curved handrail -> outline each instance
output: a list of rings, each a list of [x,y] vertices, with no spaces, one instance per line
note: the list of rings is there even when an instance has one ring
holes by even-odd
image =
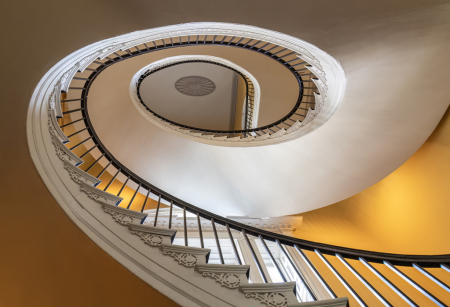
[[[277,234],[257,228],[242,224],[238,222],[219,216],[197,207],[178,198],[156,187],[134,173],[116,159],[101,142],[92,125],[89,115],[87,102],[89,89],[96,78],[108,65],[101,63],[99,67],[90,75],[83,88],[81,96],[81,109],[87,129],[98,148],[111,163],[115,168],[120,169],[123,174],[142,187],[161,197],[161,198],[194,214],[198,214],[205,219],[209,219],[213,218],[216,223],[223,225],[227,225],[231,228],[238,231],[245,230],[248,234],[256,236],[261,235],[264,239],[272,241],[278,241],[282,244],[293,246],[297,246],[302,249],[314,251],[317,250],[325,254],[334,255],[338,253],[345,258],[356,259],[362,258],[370,262],[376,262],[390,261],[393,265],[412,266],[415,262],[424,267],[438,267],[443,263],[450,263],[450,254],[442,255],[412,255],[385,253],[349,248],[333,245],[320,243],[299,239]],[[118,59],[119,62],[124,59]]]
[[[49,99],[50,111],[49,115],[51,116],[49,123],[53,142],[57,148],[57,155],[61,157],[61,150],[65,151],[66,155],[71,156],[64,162],[69,162],[72,166],[83,163],[83,157],[95,147],[103,154],[85,171],[75,168],[77,174],[84,173],[91,180],[89,192],[85,189],[86,185],[82,183],[82,189],[92,198],[92,189],[101,191],[91,186],[101,180],[93,180],[93,176],[86,173],[104,156],[110,162],[96,178],[101,176],[111,164],[119,170],[104,190],[105,192],[108,187],[115,179],[119,172],[129,177],[121,188],[121,192],[130,179],[138,184],[139,188],[134,191],[136,195],[141,187],[151,192],[170,203],[179,207],[200,217],[210,220],[217,238],[214,222],[223,225],[227,228],[240,232],[246,238],[249,245],[247,234],[260,238],[262,243],[266,240],[275,241],[289,260],[289,256],[282,245],[293,246],[321,281],[332,297],[336,297],[332,290],[308,258],[303,254],[302,250],[314,251],[346,287],[354,297],[358,295],[333,266],[322,254],[335,255],[356,275],[358,274],[345,259],[359,259],[390,287],[399,291],[403,299],[410,302],[409,298],[372,266],[368,262],[384,263],[404,279],[413,284],[413,280],[393,266],[395,265],[406,266],[414,266],[420,270],[424,267],[441,267],[449,271],[450,255],[408,255],[385,253],[342,247],[289,237],[246,225],[214,214],[183,201],[157,188],[135,174],[119,162],[105,147],[101,142],[91,124],[88,111],[87,97],[90,87],[98,74],[106,67],[105,63],[92,59],[93,63],[99,66],[94,69],[87,69],[93,72],[89,78],[72,78],[76,80],[85,80],[85,87],[70,88],[67,75],[73,72],[72,69],[61,77],[60,82],[64,82],[67,88],[82,90],[80,99],[70,99],[62,102],[80,101],[81,105],[80,109],[72,109],[66,112],[59,110],[61,114],[71,113],[81,111],[83,118],[61,126],[62,127],[84,120],[86,127],[69,136],[65,136],[61,130],[53,131],[52,129],[57,128],[55,116],[60,106],[55,106],[55,96],[62,89],[61,83],[57,83]],[[82,144],[88,140],[92,140],[96,145],[79,157],[69,152],[72,150],[60,145],[66,143],[69,137],[85,130],[90,134],[89,138],[76,145],[72,149]],[[309,285],[290,259],[292,265],[301,281],[313,299],[317,301],[317,298]],[[107,194],[108,202],[112,200],[117,206],[123,199],[119,197],[120,193],[116,196],[107,192],[97,194],[103,197]],[[137,213],[129,209],[134,199],[134,195],[127,208],[119,208],[127,214],[143,217],[141,213]],[[436,302],[442,303],[421,287],[416,282],[414,286]],[[109,61],[122,60],[124,55],[115,54],[119,57],[112,59],[107,57]],[[436,281],[431,273],[425,273],[421,271],[426,277]],[[184,224],[185,241],[187,245],[186,219]],[[376,290],[365,282],[365,286],[372,290]],[[130,50],[126,49],[127,55],[132,56]],[[72,179],[76,181],[77,177],[72,177],[75,173],[71,173]],[[145,209],[145,200],[141,212]],[[82,71],[90,64],[82,63],[86,65]],[[381,297],[381,301],[386,301]]]
[[[255,48],[256,43],[252,45],[229,42],[225,43],[217,41],[189,42],[184,42],[168,44],[164,44],[164,46],[158,46],[148,47],[146,44],[146,49],[140,49],[135,51],[127,50],[127,54],[121,55],[114,58],[107,57],[107,61],[103,63],[92,75],[98,74],[108,67],[125,60],[148,53],[155,51],[173,48],[192,46],[199,45],[199,43],[203,45],[233,47],[241,48],[247,50],[253,51],[268,57],[278,62],[288,69],[295,77],[299,85],[299,95],[296,103],[290,112],[282,118],[270,124],[260,127],[248,129],[234,130],[213,130],[191,127],[182,125],[169,120],[159,115],[156,116],[161,118],[164,122],[178,126],[182,128],[191,129],[196,132],[200,132],[206,135],[213,134],[217,136],[221,136],[225,135],[235,137],[237,136],[245,138],[249,136],[263,136],[266,134],[269,136],[274,135],[278,132],[282,132],[302,123],[308,116],[308,111],[316,109],[316,103],[313,101],[301,101],[306,97],[316,98],[319,93],[308,95],[304,94],[304,83],[311,83],[309,89],[318,90],[315,81],[312,77],[309,79],[302,79],[302,76],[311,76],[315,75],[308,65],[308,63],[299,57],[288,61],[282,60],[287,56],[291,57],[297,54],[286,48],[280,51],[276,49],[278,46],[272,47],[268,50],[261,48]],[[300,65],[306,67],[298,71],[294,68]],[[273,53],[270,52],[271,49],[278,51]],[[293,124],[286,123],[289,119]],[[311,72],[308,74],[301,74],[304,72]],[[286,127],[278,127],[284,124]],[[304,61],[299,63],[296,61]],[[282,52],[280,56],[277,55]]]
[[[197,131],[207,131],[210,133],[221,133],[230,132],[230,131],[225,131],[221,132],[218,130],[207,130],[204,128],[199,128],[186,125],[175,122],[164,117],[157,113],[152,110],[144,103],[140,94],[140,87],[143,81],[150,75],[157,72],[167,68],[182,64],[191,63],[206,63],[219,66],[224,67],[233,71],[238,74],[243,78],[246,85],[246,101],[245,105],[246,109],[246,115],[248,111],[250,116],[245,116],[245,127],[252,124],[252,116],[254,111],[253,104],[247,101],[254,101],[254,91],[253,93],[249,91],[249,87],[254,88],[252,81],[246,75],[239,71],[233,68],[223,64],[212,61],[204,60],[184,60],[182,61],[176,62],[164,65],[163,67],[157,68],[150,71],[145,72],[138,80],[136,87],[136,95],[140,102],[143,107],[157,117],[162,119],[169,123],[180,127]],[[230,130],[233,132],[239,132],[242,130]]]

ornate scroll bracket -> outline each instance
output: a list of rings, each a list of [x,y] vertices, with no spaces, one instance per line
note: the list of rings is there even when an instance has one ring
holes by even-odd
[[[72,164],[65,161],[64,164],[64,168],[68,170],[70,176],[76,183],[81,184],[82,182],[88,185],[95,186],[102,182],[101,181],[95,177],[91,175],[80,169]]]
[[[127,226],[134,223],[135,224],[140,224],[141,220],[147,216],[147,214],[142,213],[123,208],[105,203],[101,205],[104,210],[104,212],[109,213],[115,221],[122,225]]]
[[[84,161],[68,149],[60,140],[57,136],[53,135],[52,134],[51,138],[54,145],[57,156],[63,161],[64,161],[76,166],[82,164]]]
[[[221,285],[231,289],[234,289],[239,287],[241,283],[239,276],[235,274],[223,273],[218,274],[216,273],[205,272],[201,275],[205,277],[210,277],[214,279],[217,282],[221,284]]]
[[[56,137],[64,144],[69,142],[69,140],[59,126],[57,120],[55,113],[55,110],[49,109],[48,114],[49,118],[48,119],[49,130],[51,134],[51,135]]]
[[[164,255],[170,255],[176,261],[180,264],[187,267],[193,267],[197,264],[201,264],[206,262],[209,255],[211,251],[210,249],[191,247],[172,245],[165,244],[161,244],[160,248]]]
[[[210,277],[223,286],[232,289],[237,289],[240,285],[244,284],[248,284],[248,277],[250,266],[248,265],[233,265],[211,264],[204,264],[202,265],[196,265],[195,270],[200,273],[205,277]]]
[[[61,94],[60,96],[61,91],[61,87],[59,81],[54,87],[54,88],[48,99],[48,104],[49,110],[53,110],[55,113],[55,117],[62,118],[63,116],[61,106]]]
[[[141,225],[130,225],[129,228],[132,234],[136,234],[147,244],[151,246],[159,246],[164,243],[165,244],[171,244],[173,241],[177,232],[176,230]]]
[[[162,244],[163,240],[162,236],[155,235],[138,231],[132,231],[132,233],[137,235],[147,244],[154,247],[160,246]]]
[[[87,184],[83,182],[81,182],[81,191],[85,192],[89,197],[102,204],[106,204],[113,205],[113,206],[120,203],[123,199],[123,198],[117,196],[109,193]]]
[[[197,262],[198,259],[197,256],[189,254],[177,253],[165,251],[163,251],[164,256],[165,255],[169,255],[175,259],[179,264],[189,267],[194,267]]]
[[[264,304],[268,307],[288,307],[288,304],[297,302],[297,300],[294,291],[296,284],[295,282],[286,282],[284,283],[266,283],[262,284],[258,283],[249,284],[240,286],[239,290],[244,293],[246,298],[253,298],[259,300],[263,304]]]

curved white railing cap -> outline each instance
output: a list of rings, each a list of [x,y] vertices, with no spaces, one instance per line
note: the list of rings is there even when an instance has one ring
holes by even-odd
[[[206,55],[182,55],[178,56],[169,57],[153,62],[139,70],[133,77],[130,83],[129,92],[134,105],[145,118],[154,124],[163,129],[172,133],[185,137],[187,133],[182,133],[173,125],[164,125],[161,120],[149,112],[141,103],[138,96],[137,89],[139,78],[148,71],[172,64],[198,60],[211,62],[224,65],[238,71],[250,79],[254,86],[254,105],[252,123],[252,129],[257,127],[261,94],[261,90],[257,79],[249,72],[240,66],[228,60],[218,57]]]

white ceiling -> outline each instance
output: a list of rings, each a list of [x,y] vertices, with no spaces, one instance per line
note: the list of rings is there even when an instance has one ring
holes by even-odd
[[[237,83],[237,77],[241,78],[238,74],[231,70],[217,65],[204,63],[186,63],[169,67],[149,75],[141,82],[140,93],[142,100],[151,110],[164,117],[177,123],[193,127],[200,128],[218,130],[232,130],[234,126]],[[180,93],[175,87],[175,82],[179,79],[187,76],[200,76],[208,78],[215,83],[216,87],[212,93],[204,96],[190,96]]]
[[[301,39],[303,34],[340,61],[347,76],[346,96],[338,112],[319,129],[297,140],[272,146],[242,148],[238,147],[218,147],[190,141],[159,129],[143,118],[133,106],[128,95],[129,82],[135,71],[149,63],[125,61],[109,68],[97,78],[91,90],[89,110],[94,127],[101,140],[117,159],[143,178],[175,196],[212,212],[223,215],[278,216],[299,213],[326,206],[351,196],[379,181],[404,163],[423,143],[434,129],[449,105],[450,89],[446,81],[450,79],[450,62],[447,54],[450,47],[448,16],[430,8],[430,11],[410,11],[387,18],[360,19],[339,24],[328,34],[313,25],[304,29],[300,28],[295,31]],[[276,92],[282,85],[271,91],[268,80],[289,85],[289,80],[275,75],[265,66],[265,74],[258,74],[258,65],[253,70],[245,59],[232,55],[231,48],[215,47],[223,54],[203,53],[228,59],[245,68],[261,82],[262,102],[266,94],[274,96],[276,102]],[[186,54],[203,54],[197,50],[190,53],[189,48],[178,48],[169,55]],[[322,21],[334,24],[329,17]],[[270,104],[275,110],[282,105]]]

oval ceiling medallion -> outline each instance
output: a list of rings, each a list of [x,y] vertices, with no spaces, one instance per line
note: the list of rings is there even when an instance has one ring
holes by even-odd
[[[212,93],[216,87],[214,82],[207,78],[199,76],[187,76],[177,80],[175,83],[175,88],[181,93],[190,96],[205,96]]]

